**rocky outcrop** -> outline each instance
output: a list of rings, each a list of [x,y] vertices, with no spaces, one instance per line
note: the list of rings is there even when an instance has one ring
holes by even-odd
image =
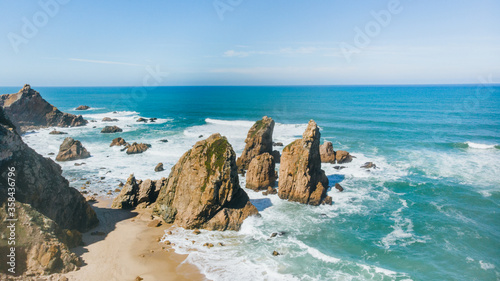
[[[132,209],[138,207],[146,207],[150,205],[155,202],[158,196],[161,187],[166,181],[165,177],[160,180],[154,181],[148,179],[144,181],[140,180],[136,180],[135,176],[131,174],[126,183],[123,187],[119,195],[114,199],[112,204],[112,208],[121,209]]]
[[[319,150],[320,133],[317,125],[312,119],[303,135],[302,139],[296,140],[284,148],[282,154],[279,175],[280,174],[278,195],[282,199],[299,202],[304,204],[317,205],[321,204],[327,196],[328,180],[323,170],[321,170],[321,160]]]
[[[267,153],[271,154],[273,149],[272,137],[275,123],[273,119],[269,117],[264,116],[261,120],[257,121],[251,128],[248,133],[245,141],[246,145],[244,150],[241,155],[237,160],[238,171],[242,173],[249,168],[248,167],[253,158],[260,154]]]
[[[110,147],[116,146],[120,146],[127,145],[127,143],[123,138],[119,137],[114,139],[113,139],[110,145]]]
[[[154,170],[155,172],[159,172],[164,171],[163,163],[158,163]]]
[[[37,91],[31,89],[30,85],[26,84],[18,93],[12,94],[5,94],[0,96],[0,107],[3,107],[5,114],[12,122],[16,127],[19,134],[33,129],[49,127],[67,127],[82,126],[88,123],[81,115],[77,116],[59,111],[57,108],[45,101]]]
[[[139,144],[135,142],[132,145],[128,146],[126,153],[129,154],[137,154],[142,153],[149,149],[151,146],[150,144],[146,144],[142,143]]]
[[[16,186],[15,190],[16,210],[15,216],[19,219],[16,223],[16,261],[18,272],[26,274],[35,275],[75,270],[80,263],[79,259],[67,249],[81,243],[80,232],[86,231],[98,223],[96,215],[83,196],[76,189],[69,187],[69,183],[61,174],[61,168],[55,162],[38,154],[24,143],[11,122],[5,117],[2,109],[0,107],[0,179],[14,178]],[[11,214],[5,206],[11,196],[7,193],[13,191],[6,188],[3,184],[0,190],[0,220],[2,221]],[[6,229],[7,224],[3,222],[0,226],[0,233],[8,233]],[[4,246],[0,246],[0,252],[6,253]],[[2,261],[1,272],[4,273]]]
[[[83,159],[87,158],[91,156],[89,152],[84,148],[80,141],[72,139],[74,138],[68,137],[67,137],[60,146],[59,152],[56,158],[57,161],[69,161]]]
[[[81,245],[81,235],[77,230],[73,231],[61,229],[57,223],[37,211],[27,204],[16,202],[15,207],[17,220],[15,224],[16,228],[16,272],[21,280],[36,280],[24,278],[35,275],[57,273],[64,273],[76,270],[82,264],[82,260],[69,250],[69,248]],[[5,219],[9,219],[8,214],[7,204],[0,204],[0,220],[4,222]],[[0,264],[0,279],[10,266],[6,263]],[[2,223],[0,226],[1,233],[9,233],[8,224]],[[6,255],[9,253],[7,245],[4,247],[0,246],[0,250]],[[7,278],[1,280],[11,280]],[[3,256],[0,260],[4,260]]]
[[[120,128],[116,126],[105,126],[101,131],[101,133],[114,133],[121,132],[124,131]]]
[[[166,184],[162,186],[155,208],[155,213],[159,215],[167,222],[189,229],[196,229],[201,228],[211,230],[238,230],[246,217],[258,214],[257,209],[250,202],[248,196],[239,184],[236,162],[236,155],[226,138],[216,133],[207,139],[198,142],[188,151],[184,154],[173,168]]]
[[[372,162],[366,162],[365,164],[361,166],[361,168],[370,169],[372,168],[375,169],[377,168],[376,164],[375,164]]]
[[[352,157],[349,153],[349,152],[341,150],[338,150],[335,152],[336,158],[337,165],[338,164],[348,163],[352,161]]]
[[[275,150],[273,150],[271,155],[272,155],[275,161],[275,163],[280,163],[281,157],[281,155],[279,151]]]
[[[320,150],[321,162],[324,163],[330,163],[335,164],[336,160],[335,155],[335,151],[333,150],[333,146],[331,142],[328,141],[326,142],[320,146]]]
[[[86,203],[85,199],[76,189],[69,187],[69,183],[61,174],[61,167],[51,160],[38,154],[23,142],[20,136],[15,132],[13,127],[9,123],[7,119],[3,117],[3,113],[0,109],[0,175],[3,179],[7,179],[8,167],[14,167],[16,171],[16,200],[19,202],[29,204],[42,214],[53,220],[61,227],[67,229],[76,229],[80,231],[84,231],[95,225],[97,221],[95,213],[90,206]],[[7,188],[0,188],[0,200],[7,197]]]
[[[248,171],[246,175],[246,187],[255,191],[263,190],[267,190],[269,186],[274,187],[276,179],[275,162],[273,157],[268,153],[264,153],[253,158],[249,166]]]
[[[86,110],[90,109],[90,106],[85,105],[82,105],[78,106],[75,110],[83,111]]]

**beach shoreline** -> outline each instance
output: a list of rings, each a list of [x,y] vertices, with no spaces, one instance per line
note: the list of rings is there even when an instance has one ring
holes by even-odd
[[[158,227],[151,227],[147,225],[152,221],[150,209],[122,210],[111,209],[112,199],[101,196],[92,206],[96,212],[100,222],[99,226],[83,234],[84,245],[71,250],[81,257],[84,264],[79,270],[61,275],[71,280],[134,280],[138,277],[145,281],[152,280],[207,280],[200,272],[196,266],[185,262],[186,255],[176,254],[171,247],[159,242],[165,231],[172,226],[165,223]]]

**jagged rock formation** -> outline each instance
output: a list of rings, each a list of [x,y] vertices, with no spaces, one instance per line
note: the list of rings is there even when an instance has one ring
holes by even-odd
[[[117,146],[127,145],[127,143],[123,138],[119,137],[114,139],[113,139],[110,145],[110,147]]]
[[[84,232],[98,223],[96,215],[85,199],[76,189],[69,187],[69,183],[61,174],[61,168],[53,161],[38,154],[24,143],[12,124],[5,116],[0,107],[0,178],[5,179],[9,178],[9,167],[14,167],[15,173],[10,177],[15,179],[16,218],[20,219],[16,222],[16,245],[19,252],[16,261],[19,266],[20,272],[26,274],[42,274],[56,272],[64,272],[75,270],[79,264],[79,260],[68,251],[68,247],[73,247],[82,241],[79,232]],[[0,190],[0,220],[4,222],[5,216],[10,216],[5,208],[10,192],[3,184]],[[7,233],[5,228],[8,224],[2,223],[0,227],[0,233]],[[5,245],[4,240],[0,240],[0,245]],[[5,253],[4,249],[0,246],[2,253]],[[2,267],[1,272],[5,272]]]
[[[336,160],[335,155],[335,151],[333,150],[333,146],[331,142],[327,141],[322,145],[320,146],[320,150],[321,162],[324,163],[330,163],[335,164]]]
[[[150,144],[146,144],[142,143],[139,144],[135,142],[133,144],[127,147],[127,149],[126,153],[129,154],[137,154],[142,153],[149,149],[151,146]]]
[[[255,191],[262,190],[266,190],[269,186],[274,187],[276,179],[275,162],[273,157],[268,153],[264,153],[253,158],[249,166],[248,171],[246,175],[246,187]]]
[[[275,163],[280,163],[281,157],[281,155],[279,151],[275,150],[273,150],[271,155],[273,156]]]
[[[189,229],[196,229],[201,228],[211,230],[238,230],[247,216],[259,214],[257,210],[250,202],[248,196],[239,184],[236,162],[236,155],[226,138],[216,133],[207,139],[198,142],[180,158],[179,162],[173,167],[166,184],[162,186],[155,208],[155,213],[159,215],[167,222]]]
[[[146,207],[150,205],[155,202],[158,196],[161,187],[166,181],[165,177],[160,180],[154,181],[148,179],[144,181],[140,180],[136,180],[135,176],[131,174],[126,183],[123,187],[119,195],[114,199],[112,204],[112,208],[121,209],[132,209],[138,207]]]
[[[5,94],[0,96],[0,107],[3,107],[5,114],[12,122],[16,127],[19,133],[25,132],[28,130],[40,128],[56,126],[57,127],[67,127],[82,126],[88,123],[81,115],[77,116],[59,111],[57,108],[45,101],[37,91],[31,89],[30,85],[26,84],[18,93],[12,94]]]
[[[251,128],[248,133],[245,141],[246,145],[244,150],[241,155],[237,160],[238,171],[241,173],[248,169],[251,161],[255,156],[265,153],[271,154],[273,149],[272,135],[273,133],[275,123],[273,119],[269,117],[265,116],[261,120],[257,121]]]
[[[278,194],[281,199],[285,199],[311,205],[319,205],[325,200],[328,187],[328,179],[321,167],[321,160],[319,151],[320,133],[317,124],[311,119],[303,135],[302,139],[296,140],[284,148],[281,157],[279,187]]]
[[[124,131],[120,128],[116,126],[105,126],[101,131],[101,133],[114,133],[121,132]]]
[[[57,161],[69,161],[83,159],[87,158],[91,156],[89,152],[84,148],[80,141],[72,139],[74,138],[68,137],[67,137],[60,146],[59,152],[56,158]]]
[[[48,134],[55,135],[62,135],[67,134],[67,133],[60,131],[54,130],[52,131]]]

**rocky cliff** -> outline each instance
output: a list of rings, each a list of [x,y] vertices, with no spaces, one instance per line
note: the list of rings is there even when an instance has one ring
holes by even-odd
[[[249,166],[248,171],[246,175],[246,187],[255,191],[262,190],[266,190],[270,187],[274,187],[276,179],[275,162],[274,157],[268,153],[264,153],[253,158]]]
[[[265,153],[271,154],[273,151],[273,146],[272,137],[275,124],[274,120],[270,117],[264,116],[261,120],[257,121],[251,128],[248,133],[245,142],[246,144],[241,156],[237,160],[238,171],[242,173],[249,168],[250,163],[255,156]]]
[[[257,210],[250,202],[248,196],[240,186],[238,178],[235,153],[225,137],[215,133],[207,139],[197,142],[189,151],[184,154],[173,168],[167,181],[161,188],[155,208],[155,213],[160,215],[167,223],[173,223],[179,226],[190,229],[202,228],[210,230],[238,230],[247,216],[259,214]]]
[[[82,126],[88,123],[81,115],[77,116],[62,112],[42,98],[40,94],[31,88],[27,83],[18,93],[12,94],[5,94],[0,96],[0,107],[3,107],[5,114],[17,128],[19,133],[38,128],[58,126],[56,127],[67,127]]]
[[[294,141],[283,149],[281,160],[279,175],[279,187],[278,194],[280,198],[298,202],[305,204],[318,205],[325,201],[328,184],[328,179],[321,167],[321,159],[319,150],[320,134],[317,124],[311,119],[301,139]]]
[[[35,269],[43,273],[54,272],[63,272],[75,269],[76,261],[64,245],[75,246],[74,240],[78,242],[78,231],[86,231],[98,223],[96,215],[92,208],[88,205],[84,198],[76,189],[69,187],[69,183],[61,174],[61,167],[51,160],[38,154],[24,143],[12,124],[6,117],[0,107],[0,177],[2,181],[0,191],[1,216],[6,217],[5,204],[10,196],[4,180],[8,178],[9,167],[14,167],[15,173],[10,175],[15,181],[15,197],[17,207],[15,215],[19,218],[18,227],[23,231],[18,232],[20,241],[26,241],[22,249],[26,255],[21,261],[26,260],[26,269]],[[0,247],[5,243],[0,239]],[[28,223],[22,223],[24,219]]]

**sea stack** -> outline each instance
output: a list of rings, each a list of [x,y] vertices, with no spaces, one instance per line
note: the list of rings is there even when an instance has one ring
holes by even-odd
[[[0,107],[0,175],[1,179],[14,178],[16,185],[15,201],[16,235],[16,254],[17,272],[23,280],[32,279],[25,276],[31,276],[76,270],[81,264],[81,260],[68,249],[77,246],[81,243],[81,236],[79,232],[87,231],[98,223],[95,212],[87,203],[84,197],[75,189],[70,187],[68,182],[61,174],[61,168],[53,161],[38,154],[24,143],[12,123],[6,117]],[[2,184],[0,191],[0,220],[11,219],[7,203],[11,195],[8,194],[8,189]],[[0,226],[0,233],[8,233],[7,224],[3,222]]]
[[[29,130],[48,127],[67,127],[84,126],[89,122],[80,115],[78,116],[62,112],[42,98],[38,91],[31,89],[30,85],[26,84],[18,93],[12,94],[5,94],[0,96],[0,107],[3,107],[6,117],[10,119],[17,129],[20,134]]]
[[[257,121],[251,128],[248,133],[245,141],[246,145],[242,154],[237,160],[238,171],[243,174],[245,170],[247,170],[253,158],[260,154],[267,153],[272,154],[273,144],[272,137],[275,124],[274,120],[270,117],[264,116],[261,120]]]
[[[278,194],[280,198],[305,204],[318,205],[325,201],[328,184],[328,179],[321,167],[321,161],[319,149],[320,135],[319,129],[314,120],[308,122],[308,126],[303,135],[302,139],[296,140],[284,148],[281,157],[279,187]]]
[[[87,158],[91,156],[89,152],[83,146],[80,141],[74,139],[70,137],[67,137],[60,146],[59,152],[56,158],[57,161],[69,161],[83,159]]]
[[[229,230],[238,230],[246,217],[253,215],[257,215],[258,211],[250,202],[248,196],[239,184],[236,162],[236,155],[226,138],[217,133],[207,139],[198,142],[188,151],[184,154],[173,168],[165,185],[161,187],[160,193],[155,208],[155,213],[161,216],[165,221],[188,229]]]

